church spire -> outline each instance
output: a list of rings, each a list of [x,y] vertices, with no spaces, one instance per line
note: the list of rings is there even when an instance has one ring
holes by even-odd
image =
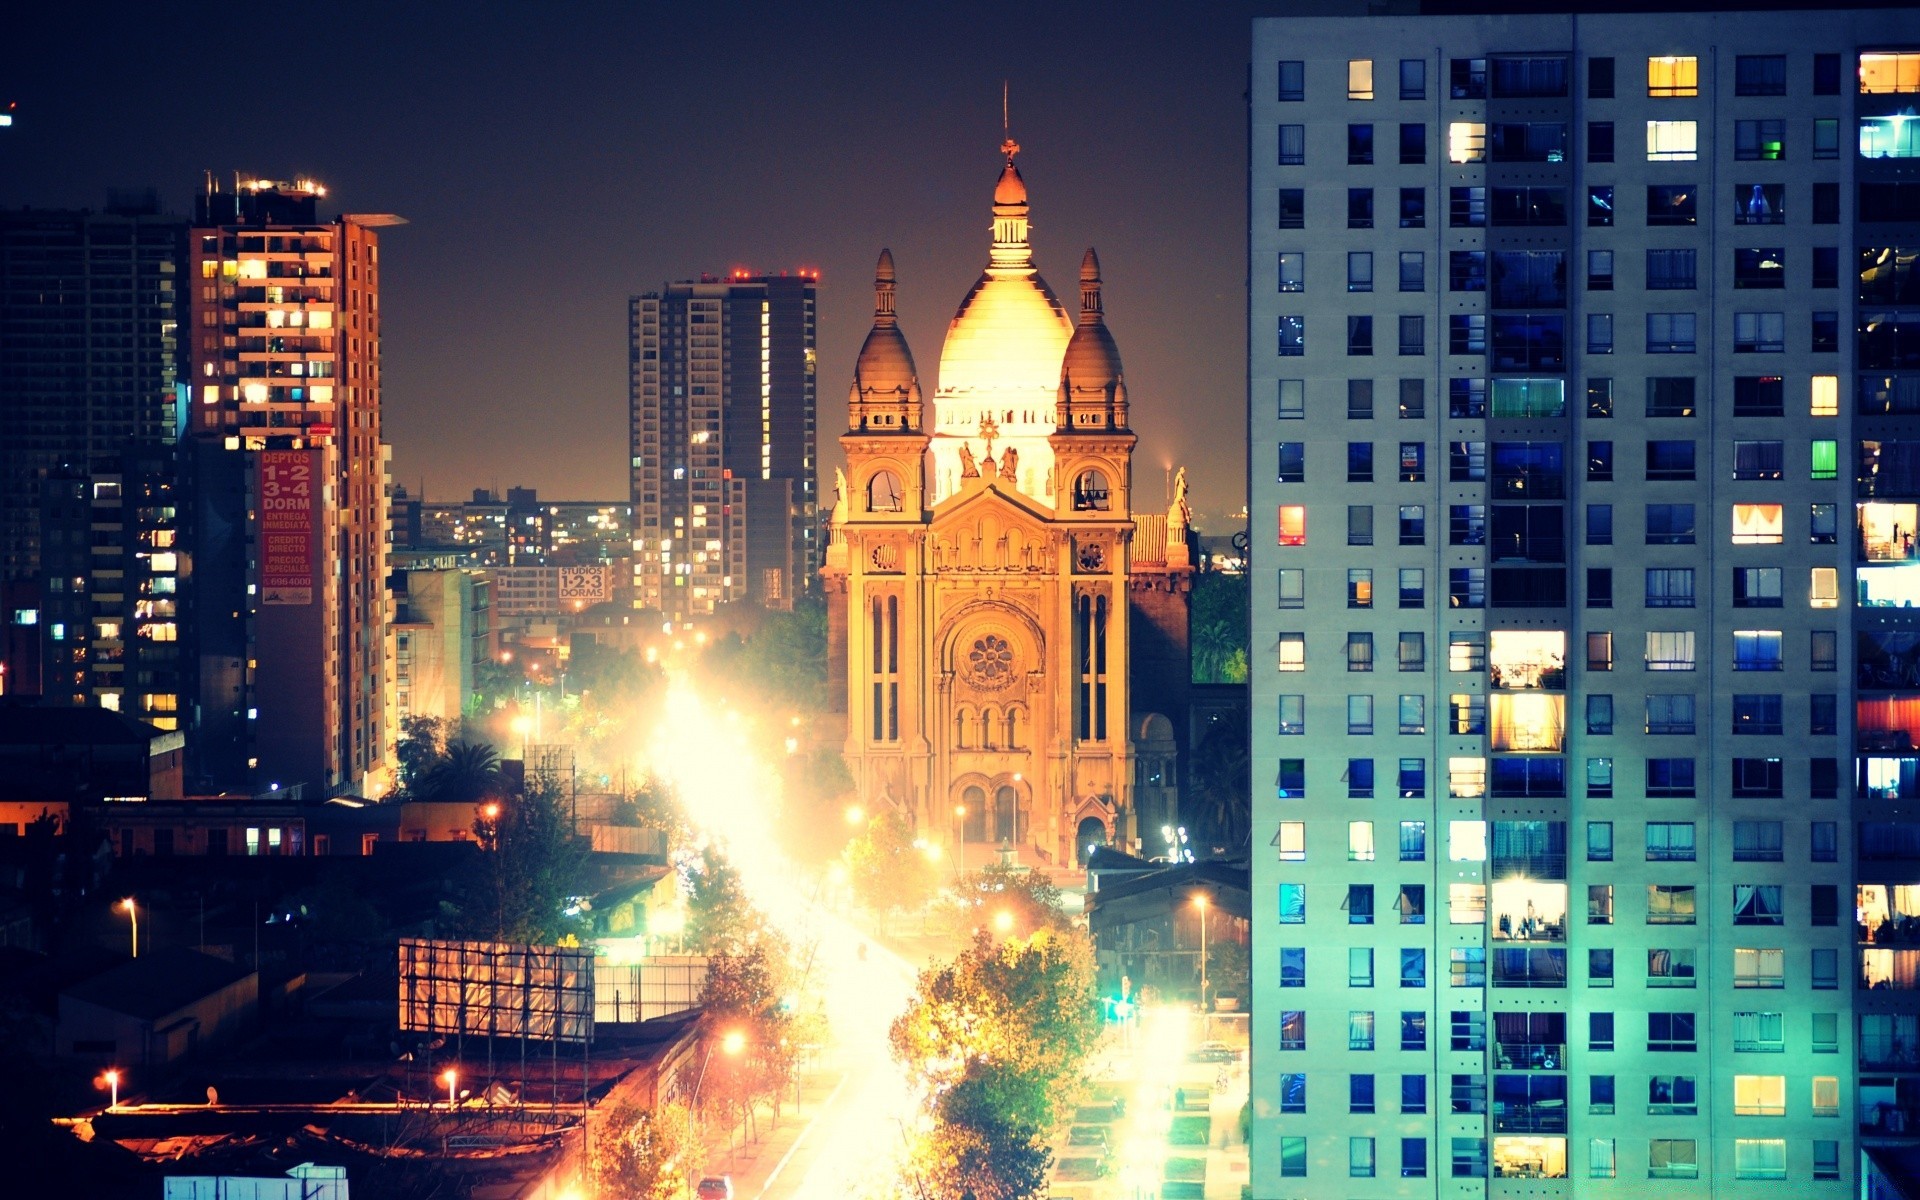
[[[895,305],[895,269],[890,249],[882,248],[876,267],[875,286],[876,293],[874,323],[875,327],[891,327],[896,324]]]
[[[1031,274],[1034,270],[1028,232],[1028,198],[1026,186],[1014,160],[1022,147],[1011,137],[1005,89],[1003,82],[1003,142],[999,148],[1004,159],[1004,166],[995,188],[993,235],[988,273],[994,275]]]
[[[1103,322],[1103,309],[1101,295],[1101,282],[1098,257],[1093,247],[1089,247],[1085,253],[1080,271],[1081,291],[1081,311],[1079,321],[1081,325],[1098,324]]]

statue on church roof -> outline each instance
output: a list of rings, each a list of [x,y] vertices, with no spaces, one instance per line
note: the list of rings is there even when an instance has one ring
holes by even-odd
[[[975,457],[969,444],[963,441],[959,448],[959,455],[961,463],[961,478],[978,478],[979,472]]]
[[[1177,470],[1174,482],[1174,496],[1168,512],[1168,524],[1170,529],[1177,528],[1183,530],[1191,526],[1192,515],[1188,500],[1188,485],[1186,469],[1183,465]]]
[[[848,481],[843,468],[835,466],[835,486],[836,498],[832,509],[831,520],[836,524],[843,523],[848,514]]]

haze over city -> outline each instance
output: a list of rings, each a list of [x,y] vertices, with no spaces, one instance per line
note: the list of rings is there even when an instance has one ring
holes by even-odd
[[[900,265],[902,318],[930,384],[953,306],[983,265],[980,245],[954,233],[984,228],[978,192],[997,166],[1003,80],[1033,191],[1038,264],[1064,297],[1084,247],[1100,245],[1109,281],[1128,298],[1111,315],[1126,343],[1136,422],[1153,451],[1142,463],[1142,488],[1161,495],[1164,467],[1189,465],[1197,508],[1226,517],[1242,505],[1244,83],[1247,5],[781,5],[347,5],[300,31],[298,60],[326,66],[303,80],[248,88],[212,84],[269,69],[274,38],[222,45],[223,6],[32,5],[15,14],[0,54],[0,91],[20,105],[0,154],[0,206],[102,206],[110,187],[157,187],[164,209],[187,212],[205,174],[317,179],[329,187],[329,210],[396,212],[411,222],[387,241],[390,269],[384,294],[386,402],[397,482],[451,500],[476,487],[526,485],[547,494],[608,499],[625,494],[626,297],[706,272],[820,270],[819,377],[823,457],[831,463],[853,356],[868,323],[872,260],[887,245]]]

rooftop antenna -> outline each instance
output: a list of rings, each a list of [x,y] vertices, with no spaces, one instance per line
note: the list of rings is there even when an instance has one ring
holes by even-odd
[[[1020,149],[1018,143],[1013,140],[1010,135],[1009,82],[1003,78],[1003,144],[1001,148],[1010,162]]]

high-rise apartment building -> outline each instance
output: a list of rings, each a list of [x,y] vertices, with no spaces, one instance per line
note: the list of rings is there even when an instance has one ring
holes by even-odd
[[[789,608],[818,568],[815,338],[817,274],[739,275],[674,284],[630,300],[630,440],[634,605],[657,610],[674,626],[711,613],[722,603],[745,600],[771,608]]]
[[[1920,1136],[1920,616],[1920,273],[1920,13],[1831,9],[1813,12],[1283,18],[1255,22],[1250,97],[1249,420],[1254,562],[1255,981],[1252,1176],[1255,1197],[1852,1195]]]
[[[192,772],[199,787],[265,791],[302,785],[326,793],[382,790],[391,757],[391,599],[388,587],[387,449],[381,439],[378,229],[400,222],[386,214],[318,217],[319,184],[241,181],[233,192],[202,196],[190,243],[190,432],[195,442],[195,632],[199,661],[198,728]]]
[[[0,692],[45,695],[59,702],[114,707],[173,729],[182,693],[175,587],[184,575],[184,548],[174,543],[183,506],[178,439],[185,416],[183,320],[187,222],[161,213],[152,193],[115,194],[103,212],[31,210],[0,213],[0,624]]]

